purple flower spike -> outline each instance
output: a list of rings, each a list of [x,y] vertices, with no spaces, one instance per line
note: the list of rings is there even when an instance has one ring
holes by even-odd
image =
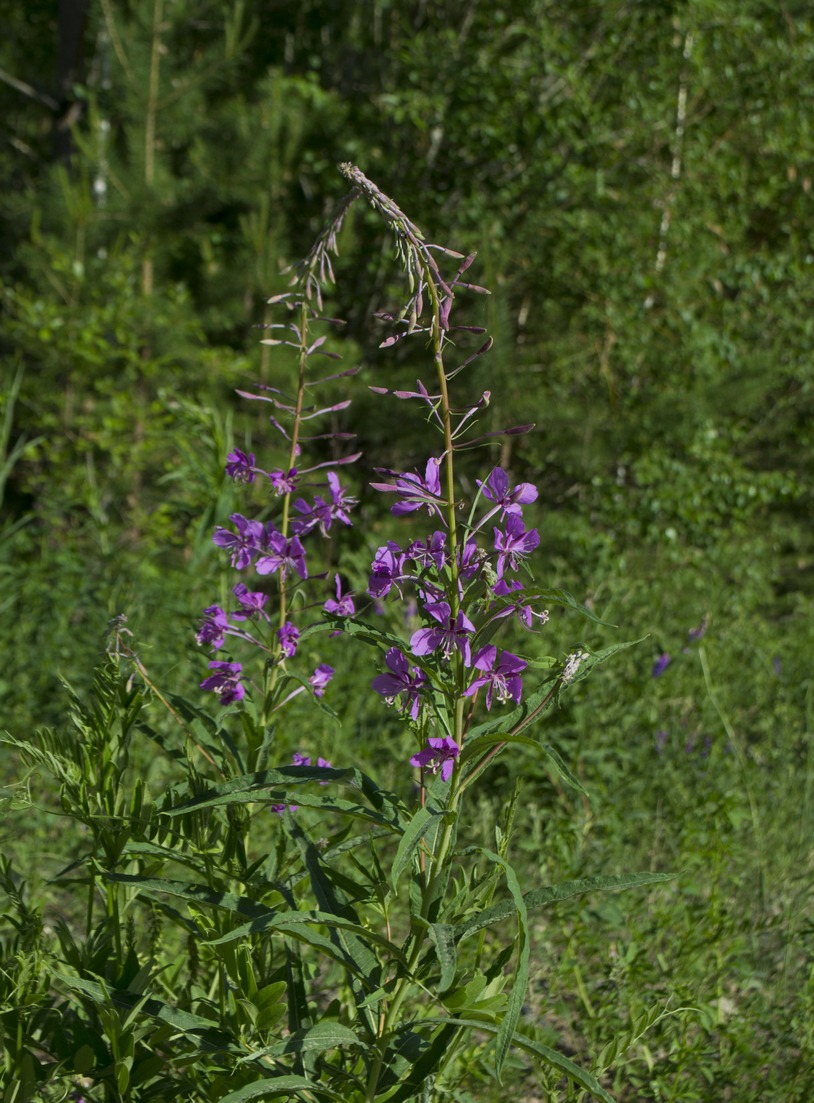
[[[245,569],[251,563],[253,556],[259,552],[264,536],[265,529],[262,522],[250,520],[239,514],[233,514],[230,518],[237,530],[237,535],[222,527],[217,528],[213,537],[213,542],[220,547],[228,548],[231,553],[231,565],[238,570]]]
[[[528,504],[536,500],[538,496],[538,489],[529,483],[522,483],[511,489],[507,473],[501,467],[497,467],[492,470],[485,483],[480,483],[484,497],[493,502],[502,509],[502,514],[520,514],[522,505]]]
[[[238,482],[253,483],[255,479],[255,457],[253,453],[248,455],[239,449],[235,449],[227,455],[226,474]]]
[[[242,669],[242,664],[217,661],[210,661],[209,668],[216,672],[199,684],[201,689],[215,691],[223,706],[242,700],[245,694],[245,690],[239,680]]]
[[[354,615],[356,611],[354,602],[350,593],[342,594],[340,575],[335,575],[336,593],[336,598],[329,599],[324,603],[323,608],[326,612],[342,617]]]
[[[506,515],[504,534],[495,527],[495,549],[498,553],[497,566],[497,575],[502,578],[507,560],[511,570],[517,570],[522,559],[536,549],[540,542],[539,532],[535,529],[525,531],[521,517],[514,512]]]
[[[396,492],[402,500],[391,507],[391,512],[397,515],[403,515],[424,507],[432,514],[436,514],[444,521],[440,506],[445,504],[441,494],[440,473],[441,458],[430,458],[426,465],[424,478],[414,473],[401,474],[385,469],[376,469],[394,478],[394,483],[371,483],[372,488],[384,492]]]
[[[287,621],[278,631],[277,634],[283,655],[288,658],[292,658],[296,653],[300,633],[296,626],[292,623]]]
[[[657,678],[662,675],[671,661],[671,658],[669,654],[665,652],[659,656],[653,665],[651,673],[653,678]]]
[[[288,569],[292,567],[302,579],[306,579],[308,575],[305,559],[305,551],[297,535],[288,540],[281,533],[275,530],[268,535],[268,553],[257,560],[256,567],[257,574],[264,575],[279,571],[283,580]]]
[[[451,608],[447,602],[442,601],[425,606],[426,612],[439,623],[439,627],[423,628],[414,633],[410,642],[412,653],[419,656],[429,654],[441,648],[445,658],[449,659],[453,647],[457,648],[463,656],[465,666],[471,666],[471,649],[469,635],[475,631],[474,625],[461,610],[454,619],[451,614]]]
[[[204,619],[196,636],[197,642],[201,645],[210,644],[213,650],[217,650],[223,646],[225,634],[229,633],[230,625],[226,613],[219,606],[210,606],[204,612]]]
[[[429,737],[425,748],[410,759],[411,765],[437,773],[440,766],[441,777],[443,781],[448,781],[452,774],[455,761],[460,753],[460,749],[456,742],[450,737]]]
[[[319,665],[309,679],[315,697],[322,697],[328,684],[334,676],[334,669],[325,663]]]
[[[233,588],[233,592],[240,604],[241,608],[230,615],[236,620],[245,620],[256,614],[260,614],[265,620],[269,619],[263,608],[268,600],[268,595],[259,591],[249,591],[247,585],[238,582]]]
[[[405,711],[409,708],[411,719],[415,721],[419,713],[421,688],[426,682],[426,676],[420,668],[411,666],[406,656],[397,647],[392,647],[386,652],[385,661],[391,672],[378,675],[372,682],[372,688],[378,693],[384,696],[389,704],[394,703],[397,697],[401,696],[400,710]]]
[[[482,672],[465,691],[464,696],[470,696],[477,692],[481,687],[486,686],[486,709],[491,710],[493,695],[497,696],[498,701],[503,702],[512,699],[516,704],[520,702],[522,690],[521,672],[527,668],[527,662],[507,651],[503,652],[497,662],[497,648],[493,645],[487,645],[480,649],[474,660],[474,667]]]

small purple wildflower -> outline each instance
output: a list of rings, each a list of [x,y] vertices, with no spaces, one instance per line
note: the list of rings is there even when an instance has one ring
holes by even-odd
[[[371,483],[371,488],[384,492],[396,492],[402,500],[391,506],[391,512],[397,515],[403,515],[424,507],[432,514],[436,514],[444,520],[440,507],[444,502],[441,492],[439,468],[443,458],[430,458],[426,465],[424,479],[416,473],[398,473],[385,469],[376,469],[394,479],[394,483]]]
[[[355,615],[356,609],[351,593],[342,594],[342,590],[340,577],[337,573],[335,577],[336,593],[336,598],[330,598],[324,603],[323,608],[328,613],[342,617]]]
[[[287,474],[281,470],[274,470],[268,473],[268,477],[271,483],[273,492],[276,496],[280,496],[291,493],[295,490],[297,483],[297,468],[291,468]]]
[[[294,752],[292,756],[292,764],[295,766],[311,766],[311,758],[298,752]]]
[[[438,571],[442,571],[446,561],[445,548],[447,536],[443,531],[436,530],[425,543],[416,539],[407,548],[405,554],[406,559],[414,561],[422,568],[428,568],[434,565]]]
[[[688,638],[691,642],[695,642],[703,637],[707,631],[709,618],[705,614],[697,627],[690,629],[688,633]]]
[[[305,558],[305,551],[298,537],[294,536],[289,540],[277,530],[272,530],[267,536],[267,544],[268,552],[256,561],[256,570],[258,574],[263,575],[279,572],[283,580],[288,569],[292,567],[302,579],[307,579],[308,573]]]
[[[478,547],[474,538],[469,538],[459,551],[459,569],[461,577],[467,580],[471,580],[481,573],[488,557],[485,552]]]
[[[497,696],[498,701],[504,702],[510,699],[517,704],[521,700],[522,688],[521,672],[527,668],[527,662],[505,650],[497,660],[497,648],[493,645],[486,645],[478,651],[473,663],[474,667],[482,672],[465,691],[464,696],[471,696],[483,686],[487,686],[486,699],[487,710],[491,710],[493,694]]]
[[[316,495],[312,507],[303,499],[298,499],[294,504],[297,511],[302,515],[302,519],[293,522],[292,529],[296,534],[301,536],[306,534],[318,526],[323,536],[327,536],[334,519],[339,520],[348,526],[352,524],[348,512],[357,502],[349,493],[341,487],[338,477],[333,471],[328,476],[330,495],[330,501],[326,501],[322,496]]]
[[[773,661],[773,670],[776,677],[780,677],[782,673],[782,662],[779,656],[774,656]]]
[[[226,474],[238,482],[250,484],[255,481],[255,454],[247,454],[236,448],[228,454],[225,468]]]
[[[428,769],[434,773],[438,772],[439,765],[442,781],[448,781],[453,771],[455,761],[460,753],[460,749],[456,742],[450,737],[428,737],[427,746],[410,759],[410,765],[424,769]]]
[[[393,541],[388,541],[387,545],[379,547],[376,552],[371,567],[371,575],[369,581],[368,592],[372,598],[385,598],[394,584],[400,593],[399,583],[409,577],[404,574],[405,555],[397,543]]]
[[[425,606],[426,612],[439,623],[439,627],[421,628],[411,636],[410,645],[413,654],[421,656],[431,653],[441,648],[444,658],[449,659],[453,647],[457,648],[462,654],[465,666],[471,666],[471,647],[469,637],[475,630],[474,626],[467,616],[461,610],[453,619],[450,606],[447,602],[442,601]]]
[[[668,732],[662,729],[658,731],[655,736],[656,750],[659,755],[663,755],[669,736]]]
[[[501,467],[495,467],[487,478],[485,483],[478,482],[485,498],[495,503],[502,511],[502,515],[520,513],[522,505],[534,502],[538,496],[538,489],[529,483],[522,483],[510,489],[508,475]]]
[[[248,566],[255,554],[259,552],[264,536],[265,531],[262,522],[250,520],[239,514],[233,514],[230,518],[237,530],[237,535],[222,527],[217,528],[213,537],[213,542],[218,546],[229,549],[231,553],[231,566],[240,571]]]
[[[245,694],[245,690],[239,680],[242,669],[242,664],[235,662],[210,661],[209,668],[216,672],[199,684],[201,689],[214,691],[224,706],[242,700]]]
[[[497,576],[503,577],[507,559],[510,569],[517,570],[522,559],[537,548],[540,542],[539,532],[535,529],[525,531],[522,519],[518,514],[511,513],[506,515],[505,524],[505,533],[495,527],[495,549],[498,553],[497,564]]]
[[[388,703],[394,703],[397,697],[401,697],[401,711],[405,711],[409,708],[411,719],[415,721],[419,713],[421,688],[426,682],[426,676],[420,668],[410,665],[409,661],[399,648],[393,647],[386,652],[385,661],[391,672],[378,675],[371,683],[374,690],[385,697]]]
[[[260,591],[249,591],[247,586],[243,583],[237,583],[233,588],[234,594],[240,604],[241,608],[230,615],[236,620],[245,620],[256,614],[260,614],[265,620],[270,619],[263,609],[268,599],[268,595]]]
[[[660,677],[664,672],[671,661],[671,656],[665,652],[658,657],[653,665],[651,675],[654,679]]]
[[[309,680],[315,697],[322,697],[328,684],[334,676],[334,669],[327,664],[322,663],[316,668]]]
[[[218,650],[223,644],[225,635],[229,632],[230,626],[227,614],[219,606],[210,606],[204,612],[204,619],[196,636],[197,642],[201,645],[210,644],[213,650]]]
[[[317,762],[318,767],[325,769],[333,769],[333,764],[329,761],[319,756]],[[320,781],[319,784],[324,786],[330,783],[327,781]]]
[[[296,654],[300,633],[298,629],[293,623],[286,621],[284,625],[277,631],[277,635],[283,655],[287,658],[292,658]]]

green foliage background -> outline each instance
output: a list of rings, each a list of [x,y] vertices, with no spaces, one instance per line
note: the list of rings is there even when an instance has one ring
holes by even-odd
[[[674,1098],[806,1099],[811,1086],[810,784],[812,610],[811,451],[814,419],[812,218],[814,37],[809,4],[763,0],[457,2],[96,0],[59,6],[35,0],[8,12],[0,54],[0,218],[6,247],[0,260],[2,669],[2,724],[20,734],[65,712],[59,673],[81,688],[102,651],[107,620],[125,611],[153,676],[189,691],[201,678],[202,659],[190,645],[195,617],[227,584],[209,536],[235,506],[222,461],[234,444],[272,454],[269,425],[236,403],[234,388],[258,380],[284,386],[289,366],[258,345],[266,298],[286,286],[282,270],[305,251],[343,187],[334,165],[353,160],[423,226],[430,239],[479,253],[478,277],[494,294],[470,308],[497,340],[469,382],[492,393],[492,426],[533,419],[537,432],[492,457],[539,486],[540,579],[569,589],[643,645],[621,656],[556,718],[551,738],[594,796],[583,810],[525,760],[517,764],[536,790],[528,863],[566,875],[645,865],[686,870],[674,892],[619,912],[569,911],[562,926],[541,932],[540,984],[558,1009],[550,1021],[597,1052],[636,1011],[634,994],[701,1007],[700,1018],[636,1053],[624,1074],[628,1099]],[[396,302],[394,261],[372,218],[359,210],[347,221],[334,313],[349,320],[345,360],[363,368],[348,418],[371,465],[412,466],[426,458],[422,434],[364,388],[416,378],[415,352],[382,352],[372,313]],[[371,673],[347,670],[341,709],[359,757],[374,758],[384,719],[367,692]],[[365,557],[390,522],[361,486],[363,521],[349,546],[347,568],[362,583]],[[497,775],[483,801],[500,803],[512,777]],[[687,654],[687,631],[707,616],[709,631]],[[663,650],[674,660],[657,682],[649,668]],[[550,628],[569,647],[567,625]]]

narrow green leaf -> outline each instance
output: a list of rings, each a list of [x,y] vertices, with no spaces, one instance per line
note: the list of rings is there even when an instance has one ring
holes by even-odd
[[[296,1093],[307,1092],[311,1098],[315,1097],[337,1100],[343,1103],[344,1097],[321,1084],[316,1083],[302,1076],[290,1074],[271,1077],[265,1080],[246,1085],[220,1098],[220,1103],[245,1103],[245,1101],[259,1098]]]
[[[455,936],[455,930],[452,925],[444,923],[431,923],[428,928],[428,932],[433,942],[441,969],[441,973],[438,985],[438,993],[441,997],[447,991],[454,981],[457,968],[457,960]]]
[[[391,889],[395,892],[399,878],[426,834],[446,814],[442,811],[426,806],[418,809],[402,836],[392,864],[390,875],[390,881]]]
[[[458,1030],[456,1026],[450,1024],[453,1020],[441,1020],[442,1028],[425,1051],[414,1061],[408,1071],[400,1077],[400,1087],[393,1095],[388,1097],[387,1103],[411,1103],[418,1098],[422,1087],[426,1081],[435,1071],[447,1055],[448,1049]],[[412,1023],[410,1028],[411,1032],[425,1025],[426,1020]]]
[[[281,1041],[261,1050],[256,1051],[242,1059],[243,1063],[262,1057],[278,1059],[290,1054],[306,1052],[318,1053],[328,1050],[350,1045],[368,1049],[368,1045],[359,1039],[350,1028],[334,1021],[321,1021],[311,1028],[297,1031]]]
[[[230,1035],[217,1028],[212,1021],[172,1007],[160,1000],[127,991],[112,989],[92,981],[55,972],[54,976],[69,988],[82,993],[102,1005],[112,1004],[128,1012],[140,1004],[142,1013],[172,1026],[194,1041],[201,1052],[227,1052],[241,1055],[243,1051]]]
[[[368,812],[368,817],[378,823],[385,823],[395,830],[401,830],[403,813],[396,800],[389,794],[379,789],[371,779],[355,768],[344,769],[297,766],[287,766],[243,775],[212,787],[194,798],[161,810],[161,815],[176,816],[212,807],[236,803],[259,802],[278,803],[279,792],[313,781],[341,783],[361,792],[378,815]],[[359,807],[350,803],[347,809],[340,809],[348,812]],[[314,803],[313,807],[327,807],[327,803]],[[304,802],[306,794],[300,802],[299,792],[295,799],[298,804]],[[331,798],[324,798],[324,802],[330,802]],[[271,790],[277,790],[272,797]],[[320,798],[310,799],[319,802]]]
[[[613,1099],[592,1074],[582,1069],[562,1054],[555,1050],[519,1033],[515,1032],[511,1039],[511,1043],[518,1048],[542,1060],[568,1077],[603,1103],[616,1103]],[[446,1024],[497,1035],[500,1029],[499,1025],[484,1015],[473,1018],[450,1018],[419,1020],[413,1023],[413,1029],[419,1029],[427,1025],[433,1026]]]
[[[516,873],[511,865],[496,853],[486,848],[469,848],[465,851],[480,853],[494,864],[502,868],[513,903],[518,925],[517,945],[518,949],[518,962],[506,1011],[502,1015],[495,1042],[495,1069],[498,1082],[501,1082],[501,1073],[521,1011],[527,989],[530,954],[527,908]]]
[[[549,744],[540,744],[540,748],[551,762],[557,772],[567,784],[582,794],[588,796],[587,792],[556,750]]]
[[[607,875],[567,882],[527,892],[524,896],[526,908],[531,909],[557,903],[572,897],[593,892],[605,892],[638,887],[672,880],[675,875],[660,873],[636,873],[632,874]],[[514,901],[503,901],[491,906],[463,923],[456,926],[456,936],[459,940],[495,923],[515,915]]]

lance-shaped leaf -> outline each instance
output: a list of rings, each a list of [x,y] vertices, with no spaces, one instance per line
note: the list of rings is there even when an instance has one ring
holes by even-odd
[[[529,891],[523,897],[526,909],[529,910],[558,903],[569,898],[593,892],[610,892],[671,881],[675,874],[643,872],[630,874],[606,875],[566,882],[557,885]],[[515,905],[513,900],[506,900],[490,906],[464,922],[456,926],[456,935],[459,940],[514,915]]]

